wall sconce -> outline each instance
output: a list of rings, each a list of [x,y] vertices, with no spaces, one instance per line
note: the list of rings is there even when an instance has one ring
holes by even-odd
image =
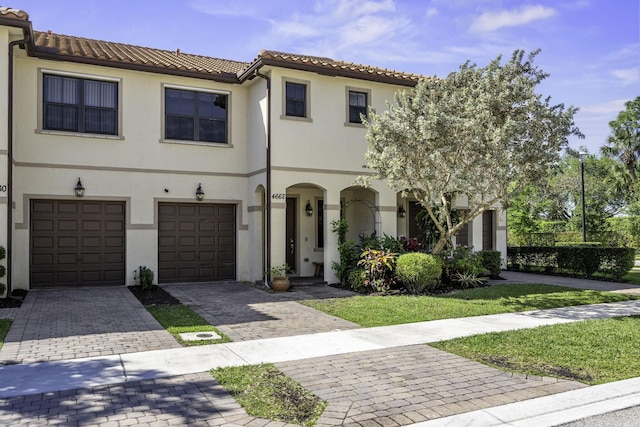
[[[201,201],[204,199],[204,194],[205,196],[204,190],[203,192],[200,182],[195,193],[196,197],[196,200]]]
[[[311,204],[308,200],[305,209],[305,211],[307,216],[312,216],[313,212],[313,209]]]
[[[83,186],[80,178],[78,178],[78,181],[76,185],[74,190],[77,197],[81,197],[85,194],[84,193],[85,190]]]
[[[406,211],[403,205],[401,205],[398,209],[398,215],[400,218],[404,218],[406,215]]]

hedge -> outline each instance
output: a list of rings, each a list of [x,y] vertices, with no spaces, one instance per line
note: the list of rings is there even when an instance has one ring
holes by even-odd
[[[510,269],[526,271],[540,271],[550,273],[567,273],[590,277],[597,272],[616,280],[620,279],[634,266],[635,254],[635,248],[619,248],[588,246],[533,246],[507,247],[507,265]]]

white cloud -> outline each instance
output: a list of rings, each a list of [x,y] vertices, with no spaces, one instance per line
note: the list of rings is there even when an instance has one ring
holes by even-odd
[[[435,16],[439,14],[438,9],[434,8],[435,7],[431,7],[427,9],[426,14],[425,13],[426,18],[430,18]]]
[[[589,105],[585,107],[580,107],[580,112],[585,114],[598,116],[602,116],[614,114],[620,111],[624,110],[626,101],[630,101],[627,99],[619,99],[615,100],[597,104]]]
[[[502,10],[482,13],[471,25],[471,30],[475,32],[489,32],[497,30],[504,27],[511,27],[524,25],[536,20],[545,19],[555,15],[557,13],[555,9],[539,5],[530,5],[512,10]]]
[[[335,59],[354,58],[353,51],[362,56],[363,51],[374,49],[382,52],[398,40],[399,34],[404,34],[411,25],[410,18],[397,15],[394,0],[318,0],[313,9],[304,13],[296,13],[282,16],[276,19],[271,19],[271,32],[268,36],[271,44],[279,44],[282,49],[316,55],[335,57]]]
[[[640,80],[640,69],[636,68],[629,68],[623,69],[612,70],[611,73],[616,79],[620,80],[622,84],[627,85],[639,82]]]

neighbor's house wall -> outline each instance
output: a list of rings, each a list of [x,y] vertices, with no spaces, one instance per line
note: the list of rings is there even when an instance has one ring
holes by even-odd
[[[237,205],[237,279],[248,280],[250,275],[246,261],[249,253],[247,198],[247,89],[239,85],[223,84],[204,80],[29,58],[21,50],[16,56],[15,91],[17,95],[15,109],[15,185],[14,190],[16,231],[14,237],[15,258],[14,283],[15,288],[29,288],[29,200],[41,198],[75,199],[73,189],[79,176],[86,190],[85,199],[124,200],[127,206],[126,257],[127,284],[133,284],[134,269],[143,264],[157,272],[157,203],[164,201],[195,203],[195,190],[200,182],[205,193],[205,203],[231,203]],[[75,73],[85,77],[119,79],[121,133],[117,138],[42,131],[41,117],[42,99],[42,70]],[[163,137],[163,86],[167,84],[191,89],[219,90],[229,93],[229,145],[164,142]]]

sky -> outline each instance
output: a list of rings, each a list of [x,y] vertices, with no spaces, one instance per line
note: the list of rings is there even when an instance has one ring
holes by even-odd
[[[597,153],[609,134],[609,124],[624,108],[624,103],[640,95],[640,0],[265,0],[4,0],[3,6],[26,10],[36,30],[170,50],[241,61],[251,61],[264,49],[317,56],[432,76],[445,77],[467,61],[483,66],[500,55],[507,60],[516,49],[530,51],[542,49],[534,62],[550,76],[539,85],[538,92],[551,98],[551,103],[579,107],[575,122],[585,136],[584,140],[572,137],[569,142],[572,148],[586,147],[589,153]]]

